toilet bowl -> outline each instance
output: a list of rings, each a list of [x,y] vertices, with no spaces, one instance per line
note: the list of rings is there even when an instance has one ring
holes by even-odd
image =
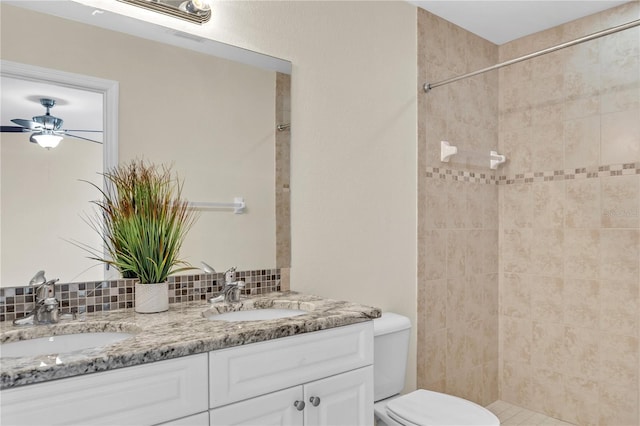
[[[411,324],[408,318],[394,313],[383,313],[381,318],[374,320],[374,413],[377,426],[500,426],[499,419],[487,409],[470,401],[450,395],[421,389],[405,395],[398,394],[403,388],[407,359]]]

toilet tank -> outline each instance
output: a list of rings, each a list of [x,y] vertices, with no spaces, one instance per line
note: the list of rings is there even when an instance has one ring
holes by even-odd
[[[404,387],[409,345],[411,323],[407,317],[397,314],[388,312],[383,314],[380,318],[373,320],[374,324],[374,400],[378,401],[400,393]]]

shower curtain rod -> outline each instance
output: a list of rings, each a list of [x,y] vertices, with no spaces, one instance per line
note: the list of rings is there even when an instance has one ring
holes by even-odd
[[[424,91],[427,92],[434,88],[487,72],[530,59],[549,53],[595,39],[621,31],[638,26],[640,25],[640,19],[585,36],[577,39],[548,48],[513,59],[469,73],[437,82],[433,83],[425,83],[423,87]]]

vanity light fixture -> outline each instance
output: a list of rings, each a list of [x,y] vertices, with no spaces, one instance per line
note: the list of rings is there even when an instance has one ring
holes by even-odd
[[[210,20],[211,14],[210,0],[118,0],[121,2],[141,7],[170,16],[185,20],[193,23],[202,24]]]
[[[207,0],[186,0],[181,3],[179,7],[180,9],[189,13],[206,13],[208,10],[210,13],[210,6]]]
[[[37,133],[32,134],[30,138],[30,142],[36,143],[42,147],[49,149],[57,147],[60,142],[63,138],[62,136],[55,134],[52,131],[44,130]]]

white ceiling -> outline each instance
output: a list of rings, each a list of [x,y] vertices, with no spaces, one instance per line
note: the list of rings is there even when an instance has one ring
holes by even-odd
[[[629,0],[618,1],[614,0],[513,0],[503,1],[466,0],[408,0],[409,2],[461,27],[477,35],[498,45],[592,14],[629,2]]]

